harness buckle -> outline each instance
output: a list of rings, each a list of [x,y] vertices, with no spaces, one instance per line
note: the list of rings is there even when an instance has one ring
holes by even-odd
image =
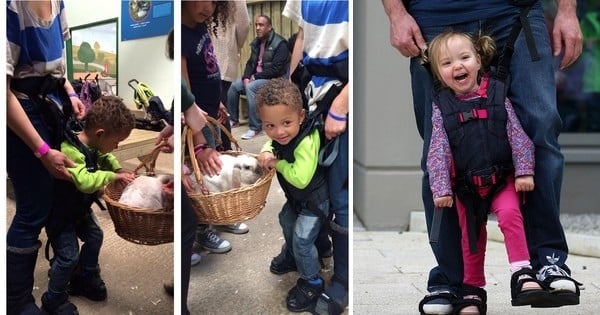
[[[476,175],[472,176],[472,180],[473,184],[477,187],[485,187],[493,185],[497,183],[497,179],[496,172],[494,172],[488,175]]]
[[[463,123],[474,119],[486,119],[488,118],[486,109],[472,109],[471,111],[461,112],[458,114],[459,118],[459,122]]]

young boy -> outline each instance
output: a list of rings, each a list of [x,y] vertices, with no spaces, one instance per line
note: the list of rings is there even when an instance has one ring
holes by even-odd
[[[278,179],[287,199],[279,215],[279,219],[283,232],[286,245],[283,250],[291,244],[291,250],[300,276],[295,287],[289,291],[286,301],[287,307],[290,311],[297,312],[307,311],[313,308],[324,287],[324,282],[320,275],[320,266],[317,249],[314,243],[329,212],[329,198],[325,170],[318,165],[318,156],[322,141],[321,132],[315,126],[313,119],[307,117],[302,105],[301,94],[295,85],[284,79],[272,79],[261,87],[256,94],[257,109],[263,124],[263,128],[271,140],[266,143],[259,157],[259,164],[266,169],[276,169]]]
[[[128,183],[135,179],[135,173],[122,169],[117,160],[110,152],[117,148],[119,143],[129,136],[135,122],[134,117],[130,111],[118,97],[104,96],[97,100],[89,109],[84,119],[84,129],[78,133],[73,130],[67,130],[67,139],[61,143],[61,151],[70,159],[76,163],[75,167],[67,168],[71,176],[71,181],[56,180],[55,201],[45,229],[54,254],[51,265],[48,289],[42,296],[42,307],[48,314],[77,314],[77,307],[68,301],[68,294],[84,296],[95,301],[105,300],[107,295],[106,288],[100,274],[98,259],[104,235],[90,207],[96,196],[96,192],[111,181],[118,180]],[[83,244],[80,252],[78,238],[82,240]]]

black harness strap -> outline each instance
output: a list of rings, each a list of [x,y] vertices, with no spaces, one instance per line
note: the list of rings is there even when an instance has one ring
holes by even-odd
[[[540,59],[534,40],[530,25],[527,17],[532,5],[527,1],[523,4],[519,16],[512,28],[499,58],[497,67],[494,75],[496,79],[505,83],[503,91],[494,91],[493,95],[489,95],[488,101],[499,100],[503,101],[506,96],[508,86],[507,82],[508,78],[510,62],[514,51],[514,45],[522,29],[531,55],[532,61],[536,61]],[[496,191],[488,193],[489,200],[478,198],[477,204],[473,204],[466,209],[480,209],[476,211],[469,211],[475,215],[468,215],[467,223],[469,236],[470,249],[471,253],[476,251],[476,242],[477,236],[476,232],[485,221],[481,211],[486,204],[485,218],[487,221],[487,211],[491,202],[491,198]],[[443,209],[434,209],[432,222],[429,239],[430,243],[437,243],[440,230]],[[462,113],[461,122],[465,122],[475,118],[481,119],[487,118],[487,112],[485,113],[479,112]],[[439,93],[442,89],[442,84],[440,80],[434,78],[434,89],[435,93]],[[462,191],[476,198],[479,194],[473,194],[470,189]],[[431,74],[430,62],[423,65]],[[461,200],[466,207],[468,202],[464,202],[464,196]],[[495,190],[499,187],[497,182]],[[502,179],[502,186],[505,181]],[[470,183],[474,179],[469,179]]]

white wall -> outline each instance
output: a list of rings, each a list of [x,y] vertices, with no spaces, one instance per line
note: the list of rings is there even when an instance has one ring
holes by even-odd
[[[421,181],[422,173],[419,166],[422,147],[422,142],[417,132],[413,109],[408,59],[404,57],[389,44],[389,23],[384,11],[381,1],[354,1],[353,48],[354,55],[353,82],[354,161],[353,168],[353,186],[354,210],[367,229],[405,230],[410,220],[410,211],[423,209],[421,198]]]
[[[166,35],[126,41],[121,41],[121,0],[104,0],[100,1],[82,0],[65,0],[65,5],[69,26],[74,27],[114,18],[118,18],[119,28],[118,41],[118,94],[131,109],[135,109],[133,98],[133,89],[126,84],[129,80],[134,79],[147,84],[151,87],[155,94],[159,96],[166,108],[169,108],[174,95],[174,82],[173,71],[174,63],[166,57]]]

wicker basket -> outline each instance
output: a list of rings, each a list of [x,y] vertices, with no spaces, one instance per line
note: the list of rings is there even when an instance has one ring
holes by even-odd
[[[106,186],[104,193],[103,198],[107,206],[117,234],[124,239],[137,244],[146,245],[156,245],[174,242],[174,219],[173,212],[165,212],[160,209],[149,209],[129,206],[118,202],[124,189],[120,184],[114,181]],[[153,175],[155,162],[160,150],[160,145],[153,150],[151,154],[139,157],[141,162],[136,171],[142,167],[146,167],[146,175]]]
[[[203,193],[188,193],[189,197],[197,215],[199,223],[221,225],[239,223],[253,218],[258,215],[265,205],[271,182],[276,170],[272,170],[262,175],[253,185],[237,188],[223,192],[205,194]],[[193,172],[199,185],[203,187],[202,175],[197,162],[194,152],[194,145],[192,139],[192,131],[185,126],[182,139],[182,151],[188,150],[190,162],[192,166]],[[227,151],[221,153],[233,155],[247,154],[253,156],[257,155],[240,151]],[[225,132],[232,142],[237,144],[229,132]],[[217,124],[223,130],[224,128],[217,122],[209,118],[209,121]],[[183,159],[186,154],[182,154]]]

